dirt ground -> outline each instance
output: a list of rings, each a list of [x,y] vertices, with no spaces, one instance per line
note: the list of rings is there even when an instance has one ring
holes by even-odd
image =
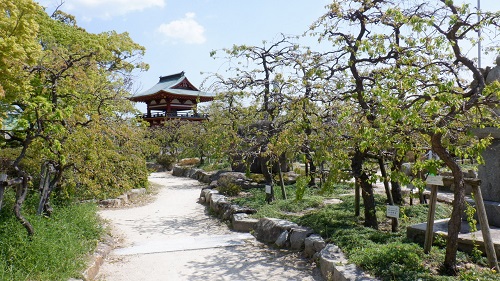
[[[322,280],[319,271],[314,265],[290,252],[271,248],[255,240],[251,235],[233,232],[225,225],[207,214],[205,206],[197,203],[201,188],[198,182],[190,179],[173,177],[168,173],[153,173],[150,177],[151,183],[159,187],[154,200],[141,206],[118,209],[103,209],[99,214],[111,224],[113,235],[121,238],[118,247],[111,252],[102,266],[96,279],[111,281],[142,280]]]

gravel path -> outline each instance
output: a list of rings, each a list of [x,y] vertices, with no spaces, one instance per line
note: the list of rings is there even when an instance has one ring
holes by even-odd
[[[224,224],[206,214],[205,206],[196,203],[201,187],[198,182],[190,179],[173,177],[168,173],[153,173],[150,177],[150,182],[161,186],[155,200],[147,205],[131,208],[102,210],[99,215],[110,221],[115,236],[121,237],[121,244],[109,254],[96,279],[109,281],[142,280],[290,280],[322,280],[318,270],[311,264],[286,251],[272,249],[255,240],[251,235],[233,232]]]

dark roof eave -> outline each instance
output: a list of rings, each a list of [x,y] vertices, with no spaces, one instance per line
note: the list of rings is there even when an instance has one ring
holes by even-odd
[[[145,96],[141,96],[131,97],[128,99],[135,102],[145,102],[149,100],[156,99],[160,99],[168,96],[174,98],[179,98],[193,100],[199,100],[203,102],[210,101],[214,100],[215,96],[211,96],[189,95],[183,95],[172,93],[167,92],[162,90],[156,93],[149,95]]]

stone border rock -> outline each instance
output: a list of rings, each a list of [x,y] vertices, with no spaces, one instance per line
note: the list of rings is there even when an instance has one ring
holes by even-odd
[[[87,269],[82,273],[82,279],[70,279],[67,281],[90,281],[94,280],[98,273],[100,268],[108,254],[109,254],[116,244],[116,242],[112,236],[106,235],[103,240],[98,242],[96,249],[89,260]],[[89,200],[85,202],[92,202],[97,203],[99,207],[108,208],[117,208],[122,207],[128,204],[132,201],[147,193],[147,191],[144,187],[139,189],[133,189],[124,194],[113,199],[95,200]]]
[[[147,191],[144,187],[139,189],[133,189],[122,195],[112,199],[106,199],[97,201],[97,204],[101,207],[110,208],[114,208],[121,207],[138,198],[138,197],[147,193]]]
[[[97,248],[92,257],[90,265],[83,273],[83,280],[87,281],[94,280],[98,273],[101,265],[103,264],[105,259],[114,247],[116,241],[110,236],[106,236],[104,241],[99,242]]]
[[[67,281],[93,281],[97,275],[100,269],[100,267],[104,262],[108,254],[109,254],[116,244],[114,238],[109,235],[106,235],[103,240],[99,242],[96,249],[90,258],[87,269],[82,273],[82,279],[78,279],[72,278]]]
[[[207,205],[214,214],[223,220],[230,221],[232,229],[239,232],[250,232],[260,241],[278,246],[278,247],[302,252],[305,257],[313,259],[320,268],[324,279],[336,281],[359,280],[365,281],[372,280],[377,280],[364,272],[353,264],[349,262],[340,249],[340,248],[333,244],[326,244],[322,237],[313,233],[312,229],[298,225],[292,222],[274,218],[252,219],[248,215],[256,212],[256,210],[231,204],[226,197],[214,189],[217,185],[214,181],[213,174],[207,173],[199,170],[176,166],[173,170],[173,175],[180,177],[189,177],[195,179],[202,178],[204,183],[211,183],[209,187],[205,187],[201,190],[199,202]]]

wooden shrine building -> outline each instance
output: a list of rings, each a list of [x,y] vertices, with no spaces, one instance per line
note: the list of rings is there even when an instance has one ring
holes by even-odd
[[[211,101],[214,99],[214,95],[200,91],[194,86],[190,82],[185,76],[184,71],[176,74],[165,76],[161,76],[158,83],[154,86],[146,91],[138,94],[131,97],[130,100],[136,102],[144,102],[147,106],[147,112],[143,114],[143,118],[150,123],[151,126],[157,126],[162,124],[166,119],[183,119],[191,121],[201,121],[208,117],[197,113],[197,103]]]

